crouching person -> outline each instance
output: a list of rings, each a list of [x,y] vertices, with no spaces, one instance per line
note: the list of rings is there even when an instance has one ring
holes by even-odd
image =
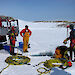
[[[62,63],[63,64],[59,67],[63,69],[63,65],[67,62],[68,66],[66,67],[71,67],[72,65],[72,64],[69,57],[67,51],[68,53],[68,48],[65,46],[58,46],[55,51],[55,53],[53,57],[59,59]]]

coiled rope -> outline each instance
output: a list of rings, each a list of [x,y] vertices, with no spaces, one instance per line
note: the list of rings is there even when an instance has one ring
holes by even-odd
[[[41,62],[37,65],[36,66],[43,64],[44,66],[45,67],[41,67],[36,70],[40,73],[39,75],[50,73],[52,68],[55,67],[60,67],[62,65],[67,67],[63,69],[66,69],[68,66],[67,61],[65,59],[63,62],[60,60],[55,58],[55,59],[46,60],[45,62]],[[43,72],[39,70],[45,70]],[[63,63],[64,63],[64,64],[63,65]]]
[[[3,68],[0,72],[1,74],[2,72],[3,71],[11,65],[22,65],[26,64],[30,62],[30,58],[25,56],[10,56],[8,57],[7,57],[5,61],[8,65],[7,67]]]

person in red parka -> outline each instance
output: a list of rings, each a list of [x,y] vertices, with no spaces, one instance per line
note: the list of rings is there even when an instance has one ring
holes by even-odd
[[[27,25],[26,24],[25,29],[23,29],[20,33],[20,34],[23,38],[23,52],[29,52],[27,50],[28,46],[29,38],[30,37],[32,33],[30,29],[29,30]]]

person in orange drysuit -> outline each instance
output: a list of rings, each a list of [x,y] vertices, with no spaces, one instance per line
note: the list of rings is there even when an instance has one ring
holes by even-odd
[[[23,29],[20,33],[20,34],[23,38],[23,52],[29,52],[27,50],[28,46],[29,38],[30,37],[32,33],[30,29],[29,31],[27,24],[25,27],[25,29]]]

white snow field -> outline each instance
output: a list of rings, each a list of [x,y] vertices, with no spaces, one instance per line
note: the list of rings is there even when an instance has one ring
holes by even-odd
[[[39,66],[35,67],[33,67],[33,65],[37,65],[39,63],[43,61],[45,61],[51,58],[48,56],[31,56],[29,55],[37,54],[45,52],[50,52],[51,50],[54,54],[55,50],[55,49],[57,46],[64,45],[63,42],[63,41],[67,36],[67,29],[63,27],[61,28],[62,27],[57,27],[58,24],[62,24],[60,23],[42,23],[38,22],[38,23],[31,22],[19,20],[19,29],[20,31],[25,28],[25,25],[28,25],[30,30],[32,31],[32,34],[30,38],[29,43],[31,44],[31,48],[28,49],[29,53],[24,53],[22,54],[31,58],[30,64],[32,65],[19,65],[21,66],[15,65],[11,65],[2,72],[1,75],[38,75],[39,73],[38,74],[37,69],[41,66],[37,67]],[[64,75],[75,75],[75,62],[71,63],[73,64],[71,68],[66,68],[68,69],[64,70],[57,68],[57,67],[52,69],[50,73],[46,74],[43,75],[61,75],[59,74]],[[11,55],[6,51],[4,50],[0,50],[0,71],[5,67],[8,65],[5,61],[5,59],[9,56]],[[22,42],[23,41],[21,36],[19,35],[17,38],[16,46],[18,46],[18,42]],[[18,51],[19,53],[23,53],[19,50]],[[16,53],[16,48],[15,51]]]

